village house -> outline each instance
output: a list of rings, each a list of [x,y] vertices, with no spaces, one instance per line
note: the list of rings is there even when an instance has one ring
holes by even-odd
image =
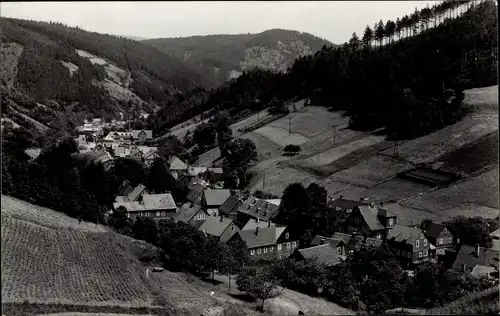
[[[203,223],[209,215],[201,206],[192,204],[187,202],[180,207],[176,214],[173,218],[176,221],[185,223],[193,226],[199,228]]]
[[[380,239],[385,239],[392,229],[396,224],[396,215],[389,211],[381,208],[377,209],[373,204],[368,205],[361,205],[354,207],[347,220],[348,226],[348,231],[352,233],[356,232],[366,237],[370,237]]]
[[[187,196],[186,199],[190,202],[197,205],[202,205],[202,201],[203,193],[204,192],[206,188],[201,184],[197,183],[191,187],[190,191]]]
[[[161,154],[156,150],[153,150],[143,154],[142,160],[145,165],[149,167],[151,166],[156,159],[161,158],[162,158]]]
[[[141,200],[143,195],[146,194],[151,194],[143,184],[140,184],[127,193],[123,195],[120,195],[115,198],[115,202],[128,202],[139,201]],[[126,186],[125,189],[129,189],[129,186]]]
[[[296,249],[291,257],[297,260],[316,260],[320,264],[328,267],[336,265],[342,262],[342,259],[335,248],[329,243],[323,244],[302,249]]]
[[[238,233],[249,251],[250,259],[254,261],[265,260],[283,259],[289,257],[298,246],[298,241],[290,238],[290,234],[286,226],[271,226],[268,222],[268,227],[262,228],[257,227],[253,230],[243,230]]]
[[[243,225],[251,219],[258,219],[265,222],[269,221],[273,219],[277,216],[279,210],[279,206],[265,201],[265,200],[250,196],[244,201],[238,209],[237,220],[239,224]]]
[[[132,159],[140,163],[144,163],[144,155],[142,152],[142,151],[135,147],[134,147],[132,148],[131,148],[130,152],[127,157]]]
[[[453,264],[452,269],[459,272],[465,272],[470,273],[474,276],[483,276],[496,277],[498,280],[499,262],[499,251],[489,248],[480,247],[479,245],[473,246],[463,244],[461,247]]]
[[[112,204],[115,210],[121,207],[125,208],[126,213],[128,218],[134,219],[138,216],[147,217],[151,218],[155,220],[172,218],[176,214],[177,208],[175,201],[170,193],[166,193],[162,194],[143,194],[141,201],[132,201],[116,202]]]
[[[175,179],[177,179],[182,175],[186,173],[187,173],[188,166],[180,159],[176,156],[171,156],[168,161],[168,163],[169,169]]]
[[[229,189],[204,189],[202,197],[202,202],[201,206],[206,210],[208,214],[214,216],[218,216],[218,211],[219,207],[223,205],[227,199],[232,195]]]
[[[427,261],[429,260],[429,256],[430,244],[421,229],[414,227],[410,227],[395,225],[390,232],[386,240],[390,250],[401,263],[404,267],[411,267]]]
[[[236,221],[238,213],[237,212],[238,208],[242,205],[243,202],[237,197],[235,196],[231,196],[219,207],[218,212],[218,214],[224,215],[224,216],[232,219]]]
[[[335,211],[341,211],[347,213],[345,214],[350,214],[355,207],[363,205],[365,206],[370,204],[368,202],[362,201],[365,199],[361,198],[357,201],[354,200],[346,199],[341,195],[338,199],[329,199],[327,205]]]
[[[207,235],[213,236],[218,238],[220,242],[226,242],[230,240],[234,240],[239,238],[238,234],[240,230],[232,220],[222,216],[207,216],[205,220],[198,229]]]
[[[119,146],[113,149],[114,157],[117,158],[122,158],[126,157],[130,155],[130,149],[127,147],[121,146]]]
[[[152,130],[132,130],[132,138],[134,141],[138,141],[143,142],[147,140],[151,140],[153,139],[153,135]]]
[[[347,255],[346,244],[342,239],[339,239],[328,237],[318,235],[314,237],[314,239],[310,242],[311,246],[317,246],[322,245],[327,243],[331,245],[336,251],[339,256],[344,259]]]
[[[455,252],[454,238],[450,231],[446,228],[444,224],[437,223],[431,222],[427,222],[423,228],[424,233],[430,243],[430,257],[435,258],[435,257],[444,256],[446,253],[446,251],[450,251]]]

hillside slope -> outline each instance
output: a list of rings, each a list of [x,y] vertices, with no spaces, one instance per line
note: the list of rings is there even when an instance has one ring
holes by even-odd
[[[157,48],[166,53],[180,59],[193,68],[213,77],[220,83],[239,76],[244,71],[255,67],[283,72],[291,66],[297,57],[312,54],[319,50],[323,45],[332,46],[330,42],[307,33],[278,29],[274,29],[255,34],[221,35],[196,36],[183,38],[163,38],[146,40],[142,42]]]
[[[55,101],[62,109],[71,105],[78,111],[95,115],[117,117],[119,112],[129,113],[131,109],[148,112],[152,112],[165,103],[177,93],[187,91],[196,87],[215,87],[215,82],[188,67],[180,60],[165,54],[150,46],[137,41],[111,35],[87,32],[77,28],[71,28],[58,23],[49,23],[6,18],[1,21],[2,35],[2,51],[1,55],[2,73],[2,86],[10,93],[15,90],[38,102],[45,104],[50,100]]]
[[[149,244],[112,232],[104,226],[78,220],[47,208],[37,206],[9,196],[1,195],[2,297],[2,311],[7,315],[34,315],[66,312],[74,315],[78,312],[93,313],[104,316],[104,313],[197,316],[210,307],[225,310],[227,315],[263,315],[255,310],[255,304],[237,299],[227,293],[227,283],[215,284],[203,281],[186,273],[176,273],[166,270],[160,273],[151,273],[151,266],[159,264],[155,260],[147,265],[142,259],[160,256],[159,249]],[[268,302],[272,315],[296,315],[298,307],[317,315],[354,314],[334,303],[287,290],[281,296]]]

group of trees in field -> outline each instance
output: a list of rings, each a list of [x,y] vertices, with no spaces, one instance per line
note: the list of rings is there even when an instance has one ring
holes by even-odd
[[[243,111],[257,111],[271,105],[273,99],[283,102],[295,98],[310,98],[313,105],[331,106],[333,110],[345,110],[350,118],[352,128],[366,130],[385,128],[387,134],[399,138],[414,138],[444,127],[457,121],[466,113],[462,105],[464,89],[496,84],[495,54],[491,52],[497,45],[496,30],[497,26],[496,5],[493,1],[484,1],[475,5],[473,1],[456,2],[446,1],[429,8],[425,8],[395,22],[378,23],[375,30],[368,28],[366,34],[360,39],[356,36],[341,46],[323,48],[314,54],[298,58],[285,75],[261,70],[246,72],[240,77],[208,93],[204,101],[198,102],[195,108],[189,107],[190,113],[211,110],[228,110],[232,118]],[[423,31],[414,36],[405,36],[418,24],[424,24]],[[373,40],[382,43],[385,37],[389,45],[371,45]],[[168,107],[160,111],[160,115],[167,116]],[[394,36],[401,37],[399,41],[393,41]],[[482,53],[482,58],[477,58],[477,53]],[[151,121],[159,119],[152,116]]]

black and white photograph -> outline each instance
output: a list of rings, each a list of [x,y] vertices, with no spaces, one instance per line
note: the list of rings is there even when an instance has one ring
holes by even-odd
[[[498,74],[498,0],[433,0],[429,1],[130,1],[4,2],[0,3],[1,215],[1,316],[266,316],[397,315],[500,315],[499,257],[500,248]]]

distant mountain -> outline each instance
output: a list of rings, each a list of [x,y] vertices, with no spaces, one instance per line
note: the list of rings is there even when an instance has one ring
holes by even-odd
[[[313,54],[324,46],[334,45],[328,41],[307,33],[301,33],[297,31],[278,29],[273,29],[256,34],[196,36],[183,38],[164,38],[144,40],[143,43],[148,44],[172,56],[179,58],[192,68],[212,77],[220,83],[237,77],[244,71],[255,67],[283,72],[291,66],[296,58],[304,55]]]
[[[197,87],[211,88],[216,86],[216,81],[188,67],[180,60],[143,43],[117,36],[88,32],[78,28],[71,28],[59,23],[49,23],[6,18],[2,18],[0,24],[2,30],[1,63],[1,76],[2,100],[4,104],[11,104],[9,114],[17,112],[32,118],[35,113],[46,112],[55,112],[38,116],[47,118],[38,122],[47,127],[52,118],[62,111],[69,110],[91,116],[99,116],[118,117],[120,113],[141,112],[152,112],[164,105],[177,93],[191,90]],[[18,125],[20,120],[13,119]],[[7,112],[2,109],[2,114]]]

